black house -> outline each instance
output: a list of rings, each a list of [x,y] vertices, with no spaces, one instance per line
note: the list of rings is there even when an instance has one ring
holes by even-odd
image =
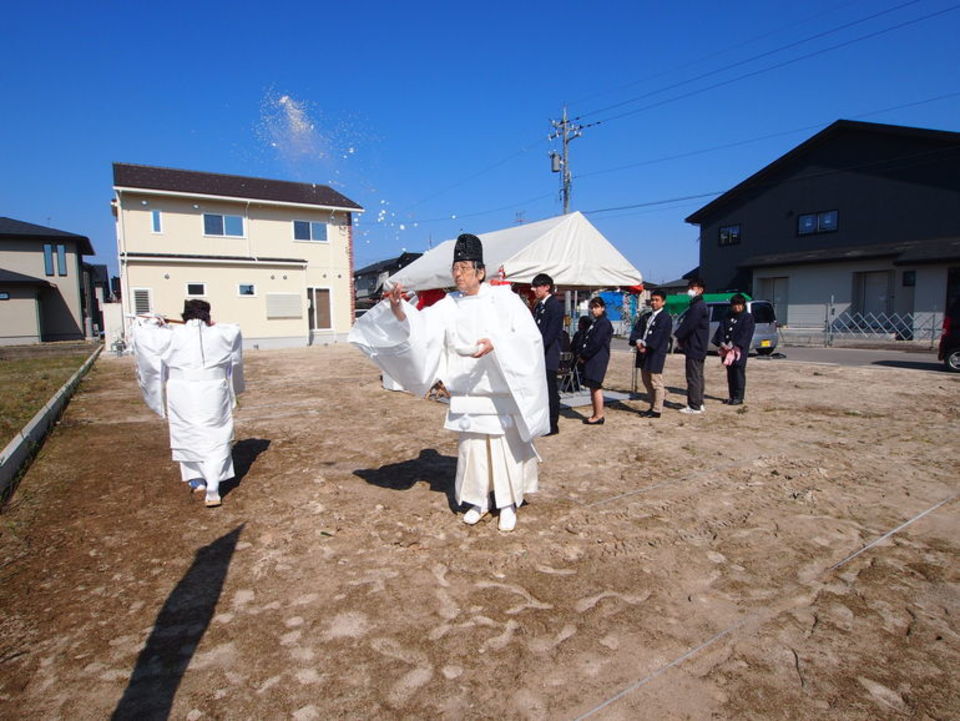
[[[354,272],[355,303],[357,311],[364,311],[370,308],[379,301],[384,281],[391,275],[420,257],[423,253],[414,253],[404,252],[400,256],[368,265]]]
[[[933,320],[960,292],[960,133],[844,120],[837,121],[689,216],[686,221],[700,226],[700,271],[710,290],[738,289],[774,301],[780,320],[795,326],[815,326],[824,322],[824,304],[831,301],[840,308],[865,313],[925,314]]]

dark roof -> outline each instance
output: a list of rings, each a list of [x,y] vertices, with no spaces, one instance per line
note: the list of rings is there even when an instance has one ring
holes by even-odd
[[[917,243],[908,249],[896,259],[895,264],[900,265],[930,263],[960,260],[960,238],[947,238],[926,241]]]
[[[397,257],[374,263],[353,272],[355,276],[363,275],[371,273],[378,273],[387,270],[397,270],[402,268],[422,256],[422,253],[410,253],[406,252]]]
[[[305,204],[353,210],[364,210],[361,206],[329,187],[324,185],[220,174],[150,166],[114,163],[114,185],[118,187],[137,188],[216,196],[234,197]]]
[[[6,217],[0,217],[0,238],[14,238],[32,240],[70,240],[76,242],[79,253],[85,255],[95,255],[94,250],[88,237],[69,232],[21,221]]]
[[[293,258],[282,258],[255,256],[234,256],[212,255],[186,254],[149,253],[145,252],[128,252],[121,254],[121,257],[134,259],[139,258],[165,258],[188,259],[219,260],[223,261],[266,262],[300,263],[305,264],[309,261],[305,259]]]
[[[919,241],[906,241],[895,243],[823,249],[752,256],[743,261],[739,266],[747,268],[780,265],[793,265],[825,262],[852,261],[881,258],[894,258],[894,264],[901,265],[948,261],[960,258],[960,238],[943,239]]]
[[[960,147],[960,133],[955,132],[839,119],[835,122],[696,211],[684,220],[689,223],[696,224],[702,223],[722,207],[732,202],[749,190],[771,184],[773,176],[815,146],[828,141],[845,132],[872,133],[914,138],[941,143],[945,146]]]
[[[7,270],[0,269],[0,285],[29,285],[55,287],[55,285],[45,280]]]

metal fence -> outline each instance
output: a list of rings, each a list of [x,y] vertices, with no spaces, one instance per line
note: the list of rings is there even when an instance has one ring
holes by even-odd
[[[920,313],[865,313],[846,309],[841,311],[832,303],[824,303],[823,322],[816,326],[811,323],[787,326],[781,329],[782,340],[788,343],[805,339],[807,343],[829,346],[848,344],[861,344],[877,345],[901,343],[934,349],[940,337],[943,317],[941,313],[926,312]]]

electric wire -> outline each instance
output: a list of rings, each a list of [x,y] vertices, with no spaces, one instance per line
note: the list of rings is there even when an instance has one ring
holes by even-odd
[[[830,35],[920,2],[922,0],[909,0],[896,6],[815,34],[780,47],[769,50],[747,58],[701,74],[695,77],[684,80],[602,108],[577,115],[573,119],[578,120],[588,116],[602,113],[646,98],[656,94],[677,88],[749,63]]]
[[[959,3],[941,10],[851,39],[790,59],[700,88],[683,93],[606,118],[592,122],[584,127],[596,126],[634,115],[644,111],[656,108],[712,90],[722,87],[812,58],[836,50],[883,35],[956,10],[960,7]]]
[[[785,30],[790,30],[821,18],[828,14],[861,2],[861,0],[852,0],[849,2],[832,7],[829,11],[816,14],[752,37],[714,52],[709,53],[696,59],[661,72],[638,79],[610,89],[598,91],[571,101],[566,105],[575,106],[601,96],[610,94],[684,70],[736,50],[781,33]]]
[[[767,169],[765,168],[736,186],[751,190],[764,189],[827,177],[869,168],[883,168],[888,170],[904,168],[914,165],[916,161],[950,152],[960,151],[960,143],[926,151],[849,166],[807,174],[774,182],[755,181],[750,179]],[[654,206],[672,202],[721,195],[733,189],[728,189],[678,197],[585,211],[580,211],[585,215]]]

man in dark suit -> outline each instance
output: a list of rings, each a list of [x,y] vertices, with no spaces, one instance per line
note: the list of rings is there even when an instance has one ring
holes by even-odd
[[[636,363],[641,370],[641,377],[649,398],[650,408],[640,415],[651,418],[660,418],[663,410],[665,391],[662,373],[669,346],[673,326],[671,316],[663,310],[667,295],[662,290],[655,290],[651,293],[650,304],[653,312],[642,316],[637,322],[629,338],[629,343],[635,347],[637,352]]]
[[[562,304],[553,294],[553,280],[548,274],[540,273],[533,278],[531,285],[537,302],[534,308],[534,318],[542,335],[545,360],[549,403],[550,425],[549,436],[559,433],[558,423],[560,402],[557,378],[560,362],[564,310]]]
[[[701,414],[705,411],[703,405],[704,387],[704,362],[707,354],[709,339],[709,310],[703,300],[702,295],[705,289],[705,283],[699,279],[691,279],[688,284],[688,294],[691,298],[690,304],[675,335],[686,357],[685,364],[688,405],[679,412],[687,414]]]

